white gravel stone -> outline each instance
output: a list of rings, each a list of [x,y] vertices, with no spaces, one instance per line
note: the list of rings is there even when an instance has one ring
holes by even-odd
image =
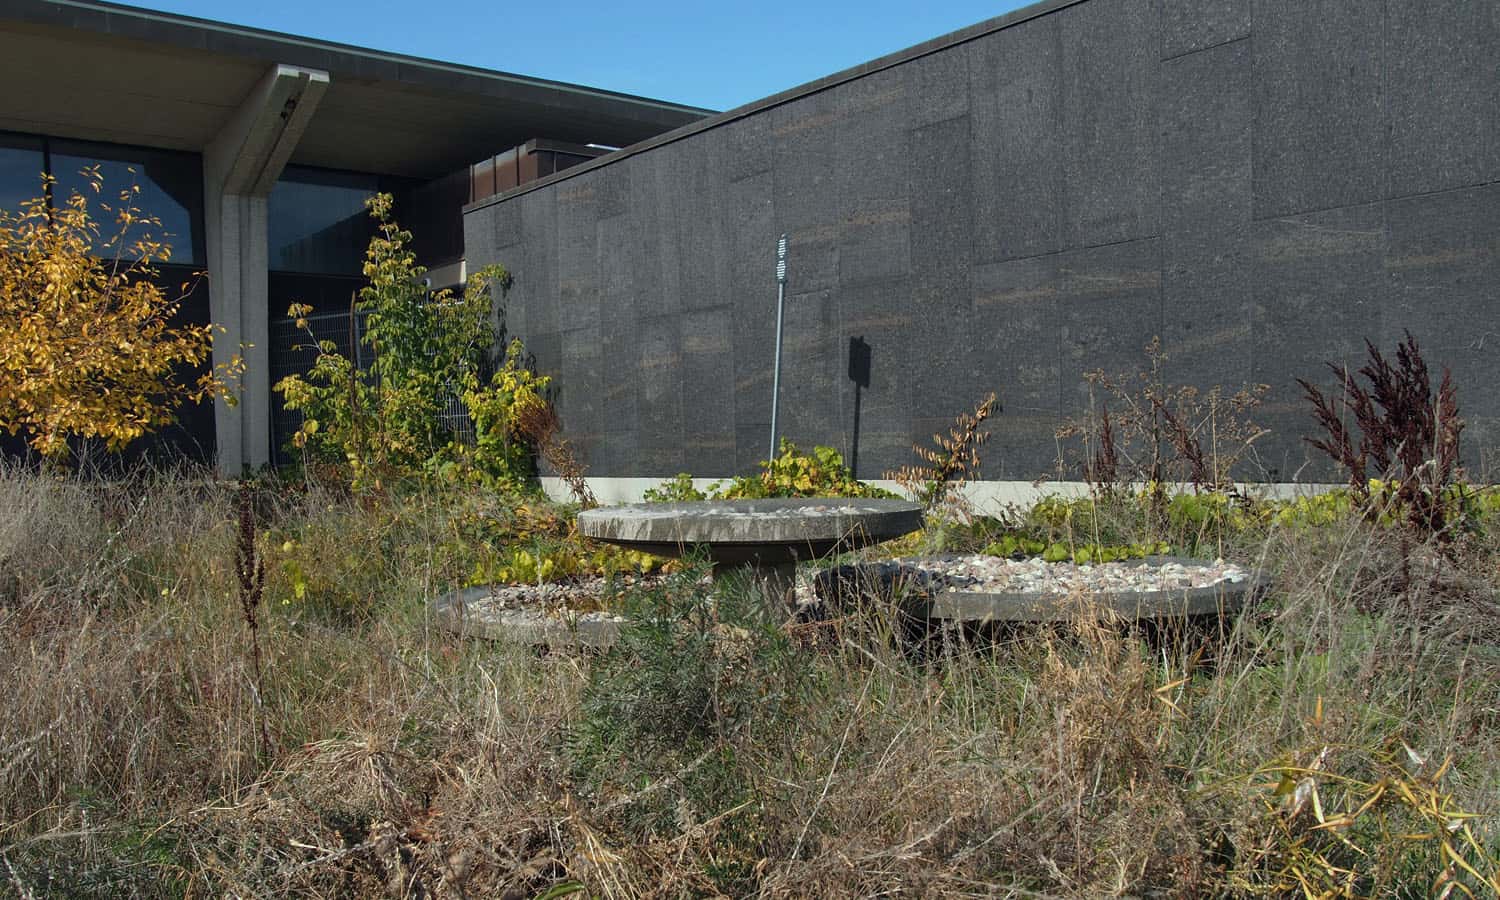
[[[1096,564],[1052,563],[1036,558],[1019,560],[976,554],[901,558],[894,561],[924,573],[939,590],[972,593],[1008,593],[1059,596],[1093,593],[1142,593],[1206,587],[1222,583],[1237,584],[1252,578],[1249,570],[1221,559],[1203,563],[1155,562],[1132,560]],[[561,619],[577,616],[579,610],[597,610],[605,595],[606,583],[602,577],[584,577],[562,582],[491,586],[489,597],[477,604],[477,612],[516,610],[534,611]],[[816,603],[810,570],[800,571],[795,591],[798,604]],[[616,590],[659,585],[663,576],[635,576],[618,581]],[[621,617],[603,610],[584,614],[618,621]],[[705,577],[704,588],[709,589],[712,583]]]
[[[1240,583],[1252,577],[1248,570],[1220,559],[1199,564],[1172,562],[1156,563],[1143,560],[1129,560],[1094,564],[1050,563],[1037,558],[1013,559],[974,554],[900,559],[900,563],[923,571],[942,589],[972,593],[1032,593],[1053,594],[1146,592],[1206,587],[1222,583]]]
[[[608,585],[605,578],[598,576],[585,576],[564,581],[529,584],[497,584],[488,586],[489,592],[483,599],[470,602],[473,613],[481,616],[498,614],[509,611],[525,611],[559,619],[578,617],[580,609],[585,617],[623,621],[622,617],[599,608],[606,596]],[[616,581],[615,590],[621,591],[636,587],[652,587],[661,583],[663,576],[626,576]]]

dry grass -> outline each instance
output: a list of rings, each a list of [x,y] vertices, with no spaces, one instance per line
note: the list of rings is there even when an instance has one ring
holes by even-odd
[[[459,641],[432,627],[424,604],[464,568],[450,556],[451,502],[440,496],[397,498],[369,508],[332,494],[265,491],[258,498],[267,575],[261,622],[268,753],[262,753],[234,567],[237,523],[232,489],[178,472],[113,486],[6,471],[0,483],[0,865],[0,892],[24,896],[255,896],[534,897],[576,885],[593,896],[1149,896],[1462,895],[1495,871],[1494,847],[1500,790],[1500,551],[1489,538],[1453,554],[1405,548],[1365,522],[1259,536],[1238,554],[1279,574],[1279,591],[1203,654],[1199,643],[1147,641],[1106,625],[1033,633],[915,665],[880,641],[850,631],[832,652],[802,651],[773,627],[719,623],[695,636],[668,628],[607,659],[551,654]],[[295,591],[287,559],[323,567],[315,587],[359,599],[357,615],[331,614]],[[685,721],[672,747],[631,736],[630,718]]]

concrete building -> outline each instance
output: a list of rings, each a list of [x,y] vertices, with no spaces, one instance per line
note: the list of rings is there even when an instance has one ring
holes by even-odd
[[[1477,475],[1495,476],[1500,429],[1500,2],[1334,0],[1049,0],[683,128],[469,207],[464,220],[470,261],[503,261],[515,275],[507,319],[562,387],[561,417],[598,476],[650,479],[678,471],[710,476],[752,471],[767,448],[776,296],[772,248],[783,231],[790,239],[781,431],[799,443],[839,446],[867,479],[912,461],[911,450],[994,389],[1003,402],[984,456],[985,478],[1023,484],[1056,470],[1055,428],[1087,407],[1086,371],[1141,372],[1148,340],[1161,336],[1170,381],[1202,387],[1263,382],[1271,387],[1255,419],[1271,429],[1244,475],[1275,482],[1326,480],[1334,475],[1301,438],[1316,428],[1294,378],[1333,382],[1324,362],[1363,364],[1365,338],[1388,350],[1410,329],[1433,364],[1452,367],[1465,420],[1464,460]]]
[[[248,366],[240,405],[211,411],[188,408],[167,441],[201,455],[216,453],[224,472],[268,463],[281,435],[271,383],[304,363],[292,349],[283,314],[293,298],[326,310],[347,310],[369,232],[362,203],[376,189],[397,193],[400,220],[417,235],[419,254],[438,282],[460,282],[464,271],[460,209],[484,195],[483,178],[471,178],[471,165],[487,160],[483,174],[496,186],[494,156],[519,147],[533,177],[601,153],[586,145],[625,146],[703,117],[708,111],[597,89],[387,53],[90,0],[0,0],[0,207],[37,194],[39,172],[52,172],[62,195],[78,184],[78,169],[100,163],[108,187],[139,181],[143,208],[161,218],[175,251],[163,277],[174,286],[199,269],[209,277],[184,306],[187,317],[225,326],[216,357],[244,350]]]
[[[1327,378],[1324,361],[1360,363],[1365,338],[1388,348],[1410,329],[1434,363],[1453,368],[1468,425],[1465,461],[1493,476],[1500,432],[1500,3],[1465,0],[1050,0],[723,114],[610,93],[83,0],[0,0],[0,205],[42,165],[64,178],[83,159],[138,164],[193,266],[208,268],[212,285],[199,313],[229,328],[225,349],[253,342],[244,406],[217,412],[212,439],[226,471],[265,462],[292,423],[279,419],[269,384],[302,364],[279,333],[290,298],[346,310],[365,237],[359,202],[376,188],[394,190],[426,263],[456,282],[463,267],[502,262],[514,275],[506,321],[560,388],[561,418],[609,497],[680,471],[711,478],[752,471],[768,445],[776,288],[772,254],[778,234],[791,239],[781,432],[800,443],[838,446],[868,479],[911,460],[910,449],[994,389],[1003,402],[985,458],[985,478],[1024,484],[1056,467],[1055,428],[1085,406],[1084,372],[1139,370],[1146,341],[1160,335],[1176,383],[1271,386],[1257,419],[1272,429],[1248,474],[1274,482],[1327,478],[1300,437],[1312,428],[1294,378]]]

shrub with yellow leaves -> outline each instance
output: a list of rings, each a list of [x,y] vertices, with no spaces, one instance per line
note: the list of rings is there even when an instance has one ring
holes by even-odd
[[[239,357],[187,381],[179,375],[184,368],[203,366],[211,352],[215,326],[172,324],[192,284],[173,297],[156,284],[157,264],[170,261],[171,247],[149,234],[161,223],[136,206],[140,190],[137,184],[121,190],[115,203],[94,202],[100,212],[114,219],[107,230],[91,210],[90,197],[78,191],[56,206],[49,202],[53,180],[43,175],[41,196],[23,202],[16,211],[0,210],[0,427],[12,434],[24,434],[31,448],[54,460],[68,457],[70,437],[100,439],[111,451],[173,421],[173,409],[182,402],[230,396],[228,384],[244,370]],[[83,171],[90,194],[101,195],[104,181],[96,167]]]

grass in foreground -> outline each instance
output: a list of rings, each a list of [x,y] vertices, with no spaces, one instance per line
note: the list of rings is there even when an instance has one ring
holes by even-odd
[[[474,570],[463,539],[476,500],[426,494],[366,503],[317,491],[262,491],[256,503],[268,576],[260,615],[264,676],[257,691],[234,574],[236,528],[233,489],[182,473],[114,486],[6,472],[0,479],[0,764],[0,884],[18,896],[792,896],[862,896],[884,892],[952,896],[1494,896],[1500,789],[1500,551],[1493,538],[1473,538],[1453,561],[1349,517],[1291,531],[1272,525],[1232,553],[1277,575],[1277,593],[1212,644],[1144,642],[1109,626],[1032,633],[917,664],[893,650],[873,623],[809,645],[770,621],[740,591],[709,607],[689,573],[627,600],[639,625],[612,655],[591,658],[458,641],[427,618],[427,601]]]

